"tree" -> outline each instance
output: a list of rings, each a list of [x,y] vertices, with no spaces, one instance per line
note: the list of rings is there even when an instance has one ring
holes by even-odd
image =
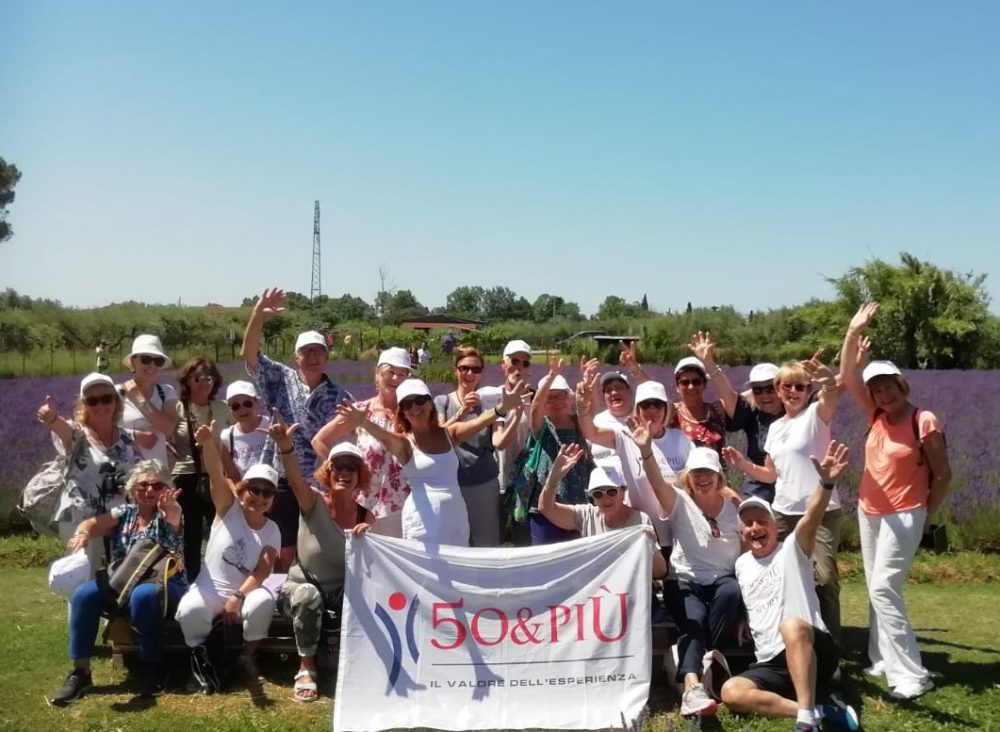
[[[8,205],[14,201],[15,197],[14,189],[21,177],[21,173],[14,164],[9,164],[0,156],[0,244],[12,236],[13,232],[12,228],[6,221]]]
[[[483,314],[483,299],[485,292],[484,287],[477,286],[461,286],[449,293],[446,299],[445,312],[457,316],[473,319],[481,318]]]
[[[626,316],[628,307],[629,307],[623,298],[612,295],[608,295],[599,307],[597,312],[594,317],[599,320],[612,320],[621,318]]]
[[[482,315],[485,319],[493,321],[523,319],[527,318],[531,311],[531,307],[523,297],[519,298],[517,294],[508,288],[501,286],[497,286],[484,291],[482,298]]]
[[[537,297],[531,307],[532,311],[532,320],[535,322],[545,322],[556,317],[564,301],[561,297],[543,293]]]
[[[873,344],[873,357],[891,359],[901,368],[972,368],[977,362],[980,349],[988,348],[985,325],[988,319],[988,296],[982,286],[986,276],[972,273],[960,274],[938,268],[907,253],[901,253],[899,267],[876,258],[838,278],[830,280],[839,293],[844,316],[848,317],[865,301],[879,301],[880,309],[870,333]]]
[[[645,312],[649,312],[649,307],[647,297],[648,296],[644,293],[640,303],[640,308]]]

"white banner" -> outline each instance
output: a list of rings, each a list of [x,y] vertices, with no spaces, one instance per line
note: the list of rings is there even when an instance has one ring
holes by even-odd
[[[638,719],[648,699],[651,667],[650,605],[651,561],[649,541],[640,527],[549,546],[507,549],[438,548],[431,554],[415,543],[373,535],[349,538],[343,626],[333,725],[335,732],[357,732],[420,727],[448,730],[516,729],[601,729]]]

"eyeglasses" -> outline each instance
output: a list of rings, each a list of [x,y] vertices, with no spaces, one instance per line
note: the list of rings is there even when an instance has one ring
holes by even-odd
[[[154,365],[161,368],[166,364],[166,358],[159,356],[152,356],[144,354],[138,356],[142,365]]]
[[[214,383],[216,379],[214,375],[199,375],[194,377],[193,381],[200,383]]]
[[[751,389],[753,394],[758,395],[766,393],[769,394],[773,394],[775,390],[773,385],[768,385],[764,386],[753,386]]]
[[[808,388],[806,384],[802,383],[781,383],[780,386],[782,390],[787,392],[789,391],[804,392]]]
[[[710,527],[711,531],[711,536],[716,539],[721,538],[721,530],[719,526],[716,518],[703,514]]]
[[[662,409],[666,408],[666,403],[659,400],[653,399],[645,400],[637,404],[638,408],[643,409],[649,409],[653,408]]]
[[[589,493],[590,497],[595,500],[598,500],[605,496],[614,497],[618,495],[620,489],[612,487],[605,490],[594,490]]]
[[[254,406],[254,402],[251,400],[245,400],[241,402],[233,402],[228,405],[231,411],[235,412],[242,408],[243,409],[248,409]]]
[[[514,357],[509,357],[509,360],[512,365],[519,367],[528,368],[532,365],[530,360],[513,358]]]
[[[481,374],[484,369],[480,366],[458,365],[457,370],[463,373]]]
[[[249,493],[253,494],[255,496],[267,498],[273,498],[277,492],[274,488],[269,486],[265,487],[254,485],[250,485],[247,489]]]
[[[168,487],[168,484],[162,481],[137,481],[134,486],[143,489],[151,489],[155,491],[159,491]]]
[[[84,398],[84,403],[90,407],[95,407],[99,405],[109,405],[116,401],[116,394],[113,392],[97,396],[88,396]]]
[[[399,404],[400,409],[406,411],[411,409],[416,406],[422,406],[431,400],[431,397],[426,395],[420,395],[402,400]]]
[[[685,387],[696,387],[700,386],[704,384],[704,380],[698,378],[690,379],[680,378],[677,382],[680,386]]]
[[[340,462],[338,463],[332,463],[332,470],[339,472],[349,472],[353,473],[359,471],[360,467],[356,462]]]

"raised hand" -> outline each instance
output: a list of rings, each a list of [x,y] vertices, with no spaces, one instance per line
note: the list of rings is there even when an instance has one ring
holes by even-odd
[[[863,368],[866,364],[870,356],[872,344],[870,338],[862,335],[858,337],[858,343],[856,363],[859,369]]]
[[[366,420],[364,411],[357,409],[349,400],[344,400],[336,408],[337,414],[345,419],[352,427],[357,428],[363,426]]]
[[[46,425],[50,425],[56,421],[59,416],[53,399],[50,395],[46,395],[44,403],[36,412],[36,418],[38,422]]]
[[[714,361],[715,344],[709,331],[699,331],[692,336],[687,346],[698,359],[707,364]]]
[[[160,493],[157,499],[157,507],[161,516],[170,523],[175,523],[181,514],[181,508],[177,499],[181,493],[181,489],[177,488],[164,488]]]
[[[262,315],[265,320],[280,314],[284,312],[286,303],[286,296],[284,292],[281,288],[269,288],[264,291],[253,308]]]
[[[300,423],[294,423],[289,425],[283,420],[277,408],[272,409],[271,424],[267,427],[258,427],[256,431],[268,434],[276,444],[279,444],[299,429]]]
[[[731,446],[726,446],[722,448],[722,456],[725,463],[745,473],[747,465],[751,462],[742,452]]]
[[[508,412],[519,409],[523,404],[523,399],[527,389],[527,383],[519,379],[512,387],[505,382],[502,392],[501,401],[501,407],[503,411]]]
[[[879,308],[878,302],[869,302],[861,305],[856,313],[852,318],[848,327],[848,333],[852,335],[859,335],[865,331],[872,321]]]
[[[638,422],[631,432],[630,437],[639,449],[641,454],[648,453],[652,442],[652,437],[651,420],[646,419]]]
[[[209,445],[213,444],[215,425],[215,420],[212,420],[210,424],[207,425],[203,424],[197,427],[195,431],[194,437],[197,443],[203,448]]]
[[[820,477],[821,482],[836,484],[847,468],[849,462],[848,457],[849,450],[847,445],[832,439],[827,448],[826,453],[820,461],[814,456],[809,456]]]
[[[830,367],[817,360],[814,355],[813,359],[801,362],[806,372],[809,375],[811,382],[825,385],[836,384],[836,377]]]
[[[554,461],[550,472],[554,480],[561,482],[561,481],[573,468],[581,458],[583,454],[583,450],[577,443],[567,445],[563,445],[560,449]]]
[[[600,361],[596,358],[591,358],[584,355],[580,359],[580,364],[581,378],[584,379],[588,378],[592,375],[597,375],[600,370]]]
[[[637,341],[626,342],[620,339],[619,344],[620,351],[619,356],[619,363],[627,373],[634,375],[638,371],[637,346]]]
[[[550,357],[549,367],[547,376],[549,383],[560,373],[564,365],[564,361],[561,357],[554,355]]]
[[[128,398],[137,403],[142,401],[143,397],[140,388],[135,379],[127,379],[122,385],[122,389]]]

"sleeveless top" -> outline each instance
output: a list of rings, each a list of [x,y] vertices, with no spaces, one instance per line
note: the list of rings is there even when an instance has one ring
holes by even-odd
[[[403,467],[403,473],[410,485],[411,491],[405,502],[402,518],[403,538],[421,541],[427,544],[469,546],[469,527],[467,509],[458,484],[459,459],[454,447],[443,453],[429,453],[422,451],[411,438],[412,458]]]
[[[399,513],[410,490],[403,467],[381,442],[364,430],[356,430],[355,443],[364,456],[365,461],[372,474],[371,481],[367,489],[357,491],[354,497],[357,503],[371,512],[377,520]],[[363,411],[368,419],[391,432],[394,428],[394,420],[385,418],[381,413],[376,413],[373,407],[374,398],[361,402],[356,402],[354,406]]]

